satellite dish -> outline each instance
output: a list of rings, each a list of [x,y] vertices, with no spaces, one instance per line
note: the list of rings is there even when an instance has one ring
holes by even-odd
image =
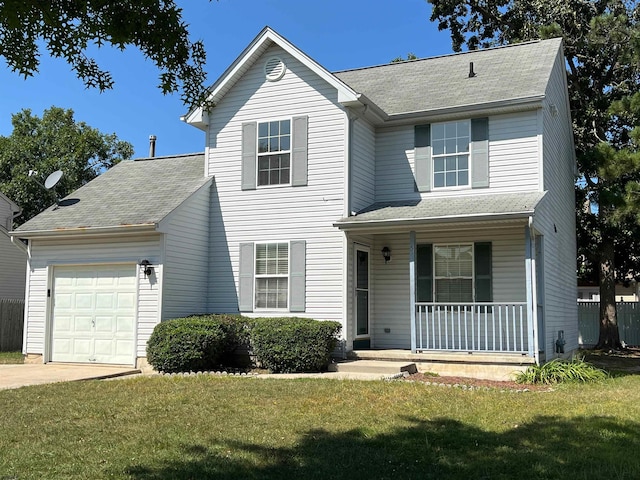
[[[57,170],[50,174],[45,181],[44,185],[46,189],[50,189],[52,188],[59,182],[63,175],[63,173],[61,170]]]

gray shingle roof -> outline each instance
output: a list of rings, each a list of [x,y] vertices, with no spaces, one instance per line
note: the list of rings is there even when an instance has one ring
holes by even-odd
[[[403,201],[372,204],[354,216],[343,218],[336,222],[337,227],[359,227],[374,226],[398,223],[432,223],[453,221],[458,220],[467,221],[496,219],[502,217],[509,218],[523,218],[534,213],[536,207],[546,192],[527,192],[524,193],[486,194],[478,195],[462,195],[454,197],[447,197],[429,198],[418,201]]]
[[[364,94],[388,115],[435,110],[537,97],[544,95],[549,76],[561,45],[561,39],[551,39],[495,48],[360,69],[337,72],[333,74],[359,93]],[[469,78],[469,63],[474,62],[475,77]]]
[[[53,205],[15,230],[19,233],[46,231],[57,231],[82,228],[93,228],[141,225],[152,225],[158,223],[196,191],[211,180],[204,176],[204,154],[185,155],[126,161],[120,163],[60,201],[60,206]]]

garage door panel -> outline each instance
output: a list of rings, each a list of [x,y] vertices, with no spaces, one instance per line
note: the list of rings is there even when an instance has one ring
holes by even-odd
[[[135,342],[136,274],[135,265],[123,265],[122,266],[58,267],[54,269],[54,299],[52,335],[52,361],[131,364],[134,357]]]

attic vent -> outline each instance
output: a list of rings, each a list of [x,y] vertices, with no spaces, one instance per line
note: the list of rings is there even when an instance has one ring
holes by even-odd
[[[286,71],[286,67],[284,63],[281,58],[277,57],[270,57],[266,62],[264,67],[265,75],[266,80],[271,81],[277,81],[281,79]]]

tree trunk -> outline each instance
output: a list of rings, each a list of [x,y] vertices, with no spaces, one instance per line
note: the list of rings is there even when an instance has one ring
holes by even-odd
[[[600,311],[600,324],[598,344],[596,346],[597,349],[612,349],[617,350],[622,348],[619,335],[615,297],[615,276],[614,253],[614,245],[613,238],[605,235],[603,235],[602,243],[600,248],[599,269]]]

